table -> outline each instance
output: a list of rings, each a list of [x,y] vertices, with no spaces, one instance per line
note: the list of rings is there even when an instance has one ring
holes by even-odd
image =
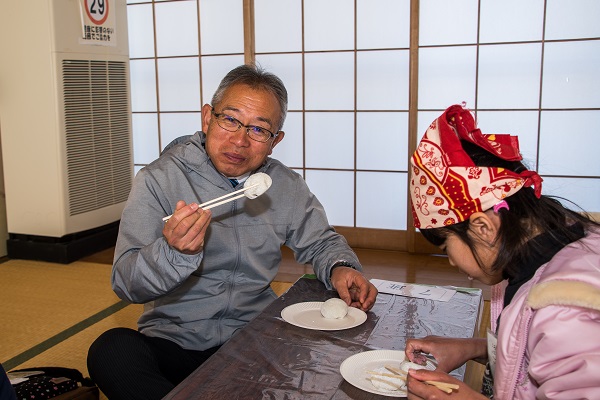
[[[478,288],[467,293],[457,292],[448,303],[379,293],[376,304],[367,314],[367,320],[361,325],[350,329],[335,331],[320,331],[301,328],[290,324],[281,318],[281,312],[285,307],[299,302],[314,301],[324,301],[337,295],[336,291],[327,291],[322,283],[311,276],[305,276],[296,281],[290,289],[267,307],[263,312],[237,333],[201,366],[167,395],[165,399],[313,399],[360,400],[385,399],[390,397],[373,394],[357,388],[344,380],[339,371],[340,364],[348,357],[364,351],[379,349],[404,350],[406,338],[426,336],[430,334],[454,337],[473,337],[477,331],[482,303],[482,292]],[[452,373],[460,379],[464,379],[464,366]]]

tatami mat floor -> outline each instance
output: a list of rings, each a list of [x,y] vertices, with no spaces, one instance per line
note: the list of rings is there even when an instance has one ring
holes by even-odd
[[[113,327],[120,326],[135,328],[137,319],[142,310],[142,305],[130,305],[117,298],[110,288],[110,277],[113,247],[70,264],[56,264],[36,261],[8,260],[0,264],[0,302],[3,306],[3,326],[0,332],[0,361],[6,370],[45,366],[61,366],[78,369],[88,377],[86,362],[87,350],[92,342],[103,332]],[[445,257],[414,255],[398,252],[356,249],[368,277],[411,283],[422,283],[474,287],[478,286],[449,266]],[[284,257],[273,289],[280,295],[297,279],[305,273],[312,273],[312,267],[297,264],[288,250],[284,248]],[[484,298],[489,300],[489,290],[484,288]]]

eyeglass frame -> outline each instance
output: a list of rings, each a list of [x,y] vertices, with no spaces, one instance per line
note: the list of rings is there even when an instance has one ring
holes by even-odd
[[[237,132],[240,128],[244,127],[249,138],[257,142],[262,143],[266,143],[270,140],[278,137],[280,131],[274,133],[267,129],[259,126],[253,125],[245,125],[240,121],[236,118],[228,114],[222,113],[216,113],[214,107],[211,106],[211,112],[216,118],[216,122],[219,127],[229,132]],[[271,136],[264,141],[260,141],[252,137],[249,133],[251,128],[259,128],[269,133]],[[222,116],[226,116],[237,122],[238,126],[234,131],[232,131],[224,127],[219,123],[219,118]]]

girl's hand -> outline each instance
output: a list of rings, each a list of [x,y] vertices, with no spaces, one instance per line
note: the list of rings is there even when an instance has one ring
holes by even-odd
[[[418,370],[410,369],[408,374],[407,383],[407,389],[408,393],[407,398],[410,400],[430,400],[447,399],[482,400],[487,399],[485,396],[473,390],[463,382],[456,379],[445,373],[437,371],[431,371],[423,369]],[[447,393],[433,385],[426,383],[426,381],[434,381],[448,383],[458,385],[458,389],[452,389],[452,393]]]
[[[444,372],[449,372],[461,366],[469,360],[484,361],[487,356],[487,344],[485,339],[473,338],[451,338],[435,336],[428,336],[422,339],[407,339],[405,352],[408,359],[413,362],[423,365],[426,360],[424,354],[431,354],[437,361],[438,365],[437,369]]]

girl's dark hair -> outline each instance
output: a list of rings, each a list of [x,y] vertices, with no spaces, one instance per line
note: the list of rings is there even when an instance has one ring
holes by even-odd
[[[509,210],[503,209],[498,210],[501,223],[496,241],[499,251],[496,259],[492,265],[492,271],[503,271],[505,276],[515,276],[516,272],[512,269],[518,264],[514,261],[527,257],[531,247],[525,245],[532,237],[532,232],[543,233],[548,232],[565,245],[579,238],[571,228],[574,223],[580,223],[584,229],[593,226],[600,226],[586,214],[573,211],[562,205],[558,197],[552,197],[543,195],[538,199],[535,195],[532,187],[525,187],[505,199],[509,206]],[[457,235],[472,251],[476,259],[481,266],[472,236],[468,234],[469,228],[469,219],[460,223],[439,228],[425,229],[421,230],[424,237],[433,244],[439,246],[443,244],[450,233]],[[461,141],[463,148],[477,166],[506,168],[517,173],[528,170],[521,161],[509,161],[503,160],[475,145],[469,142]],[[561,200],[569,202],[566,198]]]

